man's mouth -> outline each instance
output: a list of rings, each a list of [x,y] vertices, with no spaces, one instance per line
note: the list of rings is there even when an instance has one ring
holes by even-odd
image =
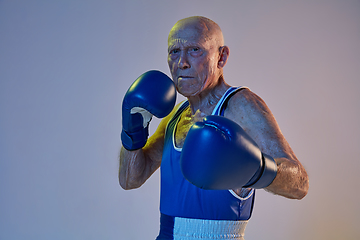
[[[192,76],[179,76],[178,79],[182,80],[180,79],[185,79],[194,78]]]

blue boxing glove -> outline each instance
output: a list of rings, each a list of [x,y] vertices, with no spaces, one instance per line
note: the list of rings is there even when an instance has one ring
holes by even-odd
[[[122,127],[121,138],[123,146],[128,150],[134,150],[142,148],[146,144],[148,136],[148,126],[153,115],[159,118],[163,118],[170,113],[174,106],[176,101],[176,90],[175,85],[171,79],[165,74],[156,70],[145,72],[145,73],[135,80],[126,93],[123,100],[122,109]]]
[[[184,177],[190,182],[199,188],[216,190],[237,189],[244,187],[259,188],[264,188],[271,184],[277,173],[277,166],[273,158],[261,152],[254,140],[236,123],[231,120],[224,117],[211,115],[206,117],[203,122],[198,122],[193,125],[188,133],[183,146],[180,161],[180,166]]]

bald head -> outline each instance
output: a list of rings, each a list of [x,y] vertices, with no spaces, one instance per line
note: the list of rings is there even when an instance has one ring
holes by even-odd
[[[168,40],[172,38],[177,34],[188,34],[189,36],[194,35],[200,36],[206,41],[213,41],[213,44],[219,47],[224,45],[224,40],[222,32],[219,26],[212,20],[205,17],[199,16],[195,16],[183,19],[182,19],[177,22],[170,31]]]
[[[204,17],[195,16],[178,21],[170,31],[168,39],[168,64],[174,81],[178,91],[183,95],[187,97],[191,97],[196,96],[206,89],[211,89],[215,86],[219,86],[225,83],[223,76],[223,68],[227,61],[229,54],[229,48],[224,45],[223,35],[220,28],[216,23],[209,19]]]

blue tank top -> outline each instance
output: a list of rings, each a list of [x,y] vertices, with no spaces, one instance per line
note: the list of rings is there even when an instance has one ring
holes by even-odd
[[[184,178],[181,172],[179,162],[182,149],[175,146],[175,129],[182,113],[189,105],[189,101],[184,101],[167,125],[165,136],[165,141],[161,166],[161,182],[160,205],[160,212],[169,216],[177,217],[201,219],[216,220],[248,220],[251,216],[254,200],[255,190],[253,189],[244,196],[240,198],[233,190],[203,190],[193,185]],[[237,88],[233,87],[228,89],[219,101],[211,115],[223,115],[228,100],[234,93],[243,87]]]

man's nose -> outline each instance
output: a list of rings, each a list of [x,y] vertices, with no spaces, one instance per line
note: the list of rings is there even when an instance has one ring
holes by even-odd
[[[180,69],[185,69],[190,68],[190,65],[188,61],[187,57],[185,53],[182,53],[179,58],[179,60],[178,65]]]

